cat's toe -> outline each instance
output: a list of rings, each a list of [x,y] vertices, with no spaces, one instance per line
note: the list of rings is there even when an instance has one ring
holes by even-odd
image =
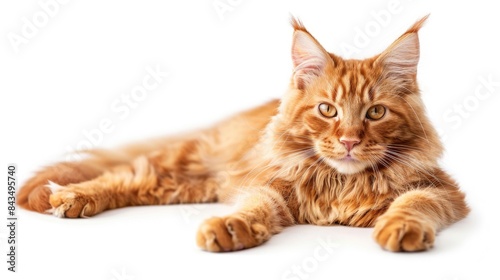
[[[233,216],[228,217],[222,218],[217,217],[206,220],[200,227],[197,234],[197,243],[199,247],[207,251],[216,252],[223,252],[240,250],[257,246],[265,240],[260,236],[267,235],[267,231],[263,225],[257,224],[250,225],[247,221],[239,217]]]
[[[49,201],[53,209],[51,209],[46,212],[52,213],[54,216],[62,218],[70,218],[87,217],[91,216],[95,214],[94,208],[96,208],[91,205],[96,204],[89,197],[83,194],[66,189],[59,189],[50,195]]]
[[[435,238],[435,231],[431,224],[425,221],[412,217],[406,217],[403,215],[391,215],[380,219],[375,226],[374,237],[378,244],[384,249],[395,252],[401,251],[410,252],[426,250],[432,248]]]

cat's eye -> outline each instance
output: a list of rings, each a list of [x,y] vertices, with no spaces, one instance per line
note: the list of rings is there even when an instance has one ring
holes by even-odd
[[[331,118],[336,116],[337,115],[337,111],[335,107],[331,105],[325,103],[321,103],[318,107],[319,111],[324,117]]]
[[[385,115],[386,109],[384,106],[380,105],[375,105],[371,107],[370,107],[367,112],[366,115],[367,118],[371,120],[378,120],[382,118]]]

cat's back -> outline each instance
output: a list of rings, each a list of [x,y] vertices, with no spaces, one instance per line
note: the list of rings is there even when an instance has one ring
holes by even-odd
[[[247,146],[249,143],[252,146],[258,141],[264,130],[271,120],[272,117],[277,114],[280,101],[276,99],[254,108],[242,112],[226,120],[218,125],[214,131],[223,145],[227,147]]]

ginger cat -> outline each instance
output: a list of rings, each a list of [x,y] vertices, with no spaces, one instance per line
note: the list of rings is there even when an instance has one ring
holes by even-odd
[[[227,201],[235,203],[239,210],[227,216],[208,219],[198,228],[197,243],[202,249],[215,252],[240,250],[260,245],[287,226],[298,224],[332,225],[336,224],[360,227],[374,227],[374,239],[382,248],[392,251],[419,251],[432,248],[437,231],[465,217],[469,211],[462,193],[453,179],[439,167],[437,162],[443,150],[435,130],[426,116],[416,80],[419,51],[418,31],[427,17],[418,21],[382,53],[364,60],[345,59],[327,52],[298,20],[292,19],[294,31],[292,48],[293,72],[288,90],[282,98],[232,117],[210,128],[187,135],[136,144],[112,151],[94,150],[86,159],[75,162],[62,162],[44,169],[28,181],[18,194],[18,203],[26,209],[68,218],[89,217],[109,209],[129,206]]]

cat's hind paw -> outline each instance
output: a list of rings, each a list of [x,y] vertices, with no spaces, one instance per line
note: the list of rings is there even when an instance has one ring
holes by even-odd
[[[46,212],[50,213],[57,217],[62,218],[76,218],[80,217],[83,218],[92,216],[98,213],[96,210],[96,201],[89,196],[77,191],[70,187],[64,187],[50,182],[48,186],[52,193],[49,198],[49,202],[52,207],[53,208],[46,211]]]
[[[264,225],[257,223],[251,224],[242,218],[237,216],[230,216],[222,218],[216,217],[206,220],[200,227],[197,234],[197,243],[199,247],[207,251],[216,252],[223,252],[240,250],[257,246],[269,239],[270,235],[267,229]]]

